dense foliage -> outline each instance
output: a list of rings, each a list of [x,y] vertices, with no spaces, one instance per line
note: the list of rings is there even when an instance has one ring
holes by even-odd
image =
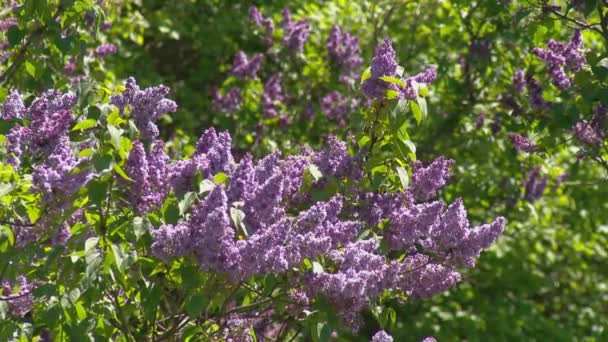
[[[0,15],[0,328],[1,340],[213,340],[242,341],[325,340],[421,341],[498,340],[602,341],[608,338],[608,268],[603,266],[608,250],[608,146],[605,135],[608,112],[608,2],[600,0],[562,1],[418,1],[398,0],[254,2],[201,0],[172,2],[160,1],[24,0],[3,3]]]

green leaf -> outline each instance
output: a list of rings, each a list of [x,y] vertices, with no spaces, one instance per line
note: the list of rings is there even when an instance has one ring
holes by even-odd
[[[313,178],[315,182],[320,180],[323,176],[321,172],[318,167],[314,164],[310,164],[310,165],[308,168],[308,170]]]
[[[119,272],[122,274],[126,273],[125,272],[125,260],[127,256],[126,256],[125,252],[120,244],[116,244],[112,243],[110,246],[114,257],[115,263]]]
[[[183,199],[179,202],[179,210],[180,216],[184,216],[189,209],[197,198],[197,194],[193,192],[189,192],[185,194]]]
[[[313,261],[312,263],[312,267],[313,273],[324,273],[324,269],[322,265],[318,262],[317,261]]]
[[[423,118],[423,113],[418,103],[416,102],[411,101],[410,103],[410,107],[412,110],[412,112],[417,123],[418,124],[420,124]]]
[[[125,122],[126,122],[126,120],[120,117],[118,109],[113,109],[108,116],[107,119],[108,124],[118,127],[121,124]]]
[[[219,184],[226,184],[229,178],[225,173],[221,172],[218,172],[214,177],[214,183]]]
[[[214,189],[216,185],[215,186],[214,182],[208,179],[203,179],[199,184],[199,194],[204,194],[209,192]]]
[[[369,68],[365,69],[361,76],[360,84],[361,82],[361,84],[371,77],[371,67],[367,67]]]
[[[407,172],[403,167],[399,166],[397,166],[396,169],[398,175],[402,186],[404,191],[409,185],[409,177]]]
[[[111,142],[114,147],[117,151],[121,151],[121,136],[124,132],[124,130],[113,126],[108,124],[107,128],[111,138]]]
[[[25,67],[26,71],[31,77],[36,78],[36,67],[32,62],[28,61],[25,62]]]
[[[115,163],[113,163],[112,166],[115,172],[116,172],[124,179],[129,181],[133,181],[119,165]]]
[[[108,183],[102,181],[98,179],[93,179],[87,186],[88,194],[89,198],[92,202],[97,204],[101,204],[104,199],[105,199],[107,195]]]
[[[248,232],[243,222],[245,218],[245,213],[241,210],[237,208],[231,206],[230,211],[230,215],[231,219],[234,224],[234,225],[238,230],[243,232],[244,236],[249,236]]]
[[[136,240],[138,240],[144,235],[147,233],[150,225],[149,221],[144,219],[141,217],[135,217],[133,220],[133,231],[136,238]]]
[[[206,297],[202,294],[195,294],[190,297],[185,306],[186,311],[190,317],[197,317],[205,310],[207,302]]]
[[[77,123],[72,129],[72,131],[81,130],[81,131],[89,129],[95,127],[97,123],[97,120],[93,119],[87,119]]]
[[[13,187],[13,184],[7,183],[0,183],[0,198],[8,194],[12,191]]]
[[[388,83],[394,84],[399,86],[403,88],[407,88],[407,84],[402,80],[394,77],[388,76],[381,76],[380,79]]]

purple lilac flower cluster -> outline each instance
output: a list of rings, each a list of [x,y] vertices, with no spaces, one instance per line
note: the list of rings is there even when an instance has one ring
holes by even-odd
[[[526,85],[525,74],[523,70],[516,70],[513,76],[513,87],[517,93],[521,94],[524,90]]]
[[[135,79],[131,77],[127,79],[125,86],[126,88],[121,94],[112,96],[110,102],[114,105],[119,108],[121,115],[125,115],[125,109],[129,106],[136,125],[144,138],[155,138],[159,136],[158,127],[153,123],[157,120],[164,114],[177,111],[177,106],[175,102],[166,98],[169,92],[169,88],[162,85],[148,88],[141,90],[137,84]]]
[[[283,28],[284,34],[282,40],[283,44],[290,50],[295,51],[302,51],[306,42],[310,35],[310,25],[307,20],[303,19],[297,21],[293,21],[290,12],[286,7],[283,11],[283,20],[280,26]]]
[[[25,276],[22,275],[17,277],[16,284],[18,287],[18,292],[13,292],[13,285],[7,281],[2,281],[0,284],[0,289],[2,292],[3,299],[7,299],[10,312],[13,315],[22,317],[31,310],[33,303],[33,292],[35,285],[29,282]]]
[[[170,185],[169,178],[169,158],[164,150],[164,145],[162,141],[157,140],[152,143],[150,148],[150,152],[146,153],[144,145],[139,141],[134,142],[128,158],[125,170],[132,180],[131,184],[131,191],[129,192],[130,202],[137,214],[144,214],[159,208],[168,194]]]
[[[540,168],[536,168],[528,172],[527,178],[524,182],[525,193],[524,196],[527,201],[532,203],[536,201],[541,198],[547,185],[548,181],[548,175],[541,176]]]
[[[361,87],[362,92],[368,97],[372,99],[381,100],[387,97],[387,91],[391,90],[397,93],[396,97],[399,98],[413,100],[418,97],[418,83],[430,84],[437,78],[437,71],[435,66],[431,66],[421,73],[401,80],[402,85],[387,82],[381,78],[385,76],[394,78],[400,76],[397,74],[398,64],[396,60],[396,54],[392,46],[390,39],[385,38],[382,44],[378,46],[373,57],[370,72],[370,77],[364,81]]]
[[[286,97],[282,94],[281,79],[279,74],[275,74],[267,80],[263,87],[263,92],[261,100],[262,110],[265,117],[270,118],[279,116],[279,105],[286,100]]]
[[[265,41],[268,46],[272,45],[272,36],[274,32],[274,23],[271,18],[264,18],[258,8],[254,6],[249,8],[249,19],[256,27],[260,28],[264,28],[266,37]]]
[[[352,84],[357,76],[359,67],[363,61],[361,57],[361,50],[358,38],[343,30],[340,26],[334,25],[326,43],[327,52],[330,59],[340,66],[340,81],[346,84]]]
[[[26,108],[21,95],[15,91],[11,91],[4,103],[0,115],[0,120],[26,120],[14,125],[7,135],[8,144],[7,148],[8,162],[15,167],[19,166],[22,155],[26,150],[36,156],[41,155],[45,157],[51,154],[57,145],[66,141],[69,129],[74,119],[71,109],[76,103],[76,96],[72,93],[65,93],[55,90],[50,90],[43,93]],[[29,122],[29,126],[22,126],[24,122]]]
[[[543,91],[542,87],[539,81],[530,74],[526,74],[526,82],[528,94],[528,98],[532,107],[533,108],[539,110],[545,110],[550,108],[550,104],[544,100],[542,95]]]
[[[562,90],[568,89],[571,85],[571,80],[565,72],[564,67],[576,73],[580,71],[586,63],[586,59],[582,52],[582,35],[580,30],[576,30],[571,40],[567,43],[562,43],[551,40],[547,42],[548,49],[534,48],[533,51],[541,60],[547,64],[554,85]]]
[[[240,88],[236,87],[232,87],[225,93],[227,94],[222,94],[219,89],[214,93],[212,105],[214,110],[215,111],[223,113],[234,113],[238,111],[242,103],[242,97]]]
[[[250,59],[247,56],[243,51],[239,51],[236,55],[233,62],[231,74],[235,76],[240,79],[253,79],[257,77],[257,73],[259,70],[264,59],[263,55],[259,53],[254,54]]]
[[[387,333],[386,331],[382,330],[380,331],[379,331],[372,337],[371,342],[393,342],[393,340],[392,336]]]
[[[330,199],[313,203],[305,210],[298,191],[304,182],[305,170],[313,164],[325,175],[341,179],[361,176],[356,157],[349,155],[346,145],[335,138],[329,139],[329,150],[285,157],[276,152],[256,162],[248,155],[237,162],[230,152],[230,138],[228,134],[208,130],[199,141],[196,154],[188,161],[177,161],[171,168],[173,189],[192,177],[194,170],[209,180],[218,172],[224,172],[230,181],[225,185],[218,184],[193,206],[189,216],[180,223],[164,225],[153,231],[152,254],[164,260],[187,256],[195,257],[202,269],[228,274],[234,281],[243,280],[257,274],[281,274],[298,267],[306,260],[314,260],[324,255],[331,266],[327,271],[306,272],[299,281],[301,296],[312,298],[319,294],[327,296],[345,319],[356,323],[359,311],[367,305],[369,297],[377,296],[387,289],[402,290],[409,296],[427,297],[446,290],[462,278],[455,268],[461,266],[473,266],[477,257],[503,232],[505,221],[500,216],[492,223],[470,228],[462,201],[457,200],[446,208],[442,201],[431,201],[446,182],[453,161],[441,157],[426,167],[419,163],[414,166],[412,186],[402,194],[366,194],[357,211],[352,209],[352,202],[346,202],[345,195],[336,195]],[[402,261],[391,259],[381,253],[377,239],[354,240],[364,226],[376,226],[380,221],[389,223],[379,238],[386,239],[391,249],[406,254]],[[147,179],[130,167],[130,177]],[[359,217],[359,212],[372,214]]]
[[[98,58],[102,59],[110,55],[117,54],[118,50],[117,46],[113,44],[102,44],[95,48],[94,52],[94,56]]]
[[[533,152],[537,149],[536,145],[526,138],[516,133],[508,133],[508,138],[510,139],[513,146],[517,151],[518,152]]]
[[[340,126],[344,126],[346,123],[345,118],[348,112],[353,109],[353,101],[343,97],[341,93],[337,91],[333,91],[324,96],[321,102],[321,109],[325,115],[325,117],[333,121],[337,122]]]
[[[605,137],[604,121],[608,115],[608,109],[601,104],[594,107],[592,116],[590,121],[585,120],[581,120],[575,124],[571,131],[574,136],[582,143],[591,146],[598,146],[604,141]]]

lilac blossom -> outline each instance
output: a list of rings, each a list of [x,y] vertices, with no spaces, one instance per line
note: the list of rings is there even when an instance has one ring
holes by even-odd
[[[321,108],[325,115],[328,119],[336,121],[343,125],[345,124],[344,118],[349,110],[349,105],[348,100],[343,97],[340,92],[336,91],[332,91],[325,96],[321,101]]]
[[[20,94],[15,90],[11,90],[5,100],[2,106],[0,113],[0,119],[5,120],[20,119],[24,117],[26,113],[26,108],[24,104],[23,100]]]
[[[449,173],[454,161],[443,157],[439,157],[432,162],[427,167],[423,167],[422,163],[418,161],[414,162],[412,174],[412,183],[411,190],[415,195],[418,200],[425,201],[435,197],[437,195],[437,191],[445,185],[450,174]]]
[[[146,153],[144,145],[139,141],[135,141],[129,155],[125,169],[131,180],[129,183],[131,187],[129,194],[130,198],[130,203],[138,215],[145,214],[160,207],[168,193],[170,185],[169,170],[168,166],[170,158],[166,155],[162,141],[158,140],[153,142],[149,153]]]
[[[117,107],[123,116],[125,112],[125,109],[129,106],[137,127],[140,131],[143,137],[153,139],[159,136],[158,127],[153,123],[157,120],[164,114],[177,111],[177,106],[175,102],[165,98],[169,93],[169,88],[162,85],[141,90],[133,77],[129,77],[125,84],[125,90],[120,94],[111,96],[110,102]]]
[[[238,111],[242,103],[242,97],[240,88],[236,87],[232,87],[224,94],[221,93],[220,90],[216,90],[213,96],[213,100],[212,105],[214,110],[218,112],[225,113],[234,113]]]
[[[349,156],[346,144],[330,137],[328,150],[287,157],[274,153],[258,161],[247,155],[238,162],[231,156],[229,135],[207,130],[197,144],[197,150],[191,160],[196,160],[203,176],[209,178],[218,172],[225,172],[230,182],[224,185],[215,185],[211,191],[194,203],[188,217],[174,225],[164,225],[153,231],[152,254],[166,261],[176,257],[193,256],[203,270],[224,273],[235,281],[247,279],[253,275],[282,274],[302,265],[304,259],[313,260],[324,255],[335,267],[331,271],[307,272],[299,279],[303,287],[296,289],[305,300],[323,293],[335,307],[345,323],[355,328],[360,324],[359,311],[366,307],[370,297],[377,296],[387,289],[399,289],[414,297],[428,297],[446,290],[462,279],[455,267],[473,266],[480,253],[499,237],[506,224],[502,217],[490,223],[471,228],[462,201],[458,199],[447,207],[440,201],[415,203],[415,194],[427,202],[445,184],[452,161],[440,158],[426,167],[414,166],[415,177],[412,188],[400,193],[371,193],[360,196],[357,216],[341,194],[327,200],[313,202],[307,207],[300,207],[307,202],[297,201],[306,169],[314,162],[324,176],[349,177],[357,170],[355,157]],[[403,260],[390,260],[380,252],[376,238],[353,242],[364,225],[360,218],[373,225],[384,221],[386,226],[381,234],[394,252],[406,253]],[[241,213],[240,221],[233,221],[234,213]],[[294,202],[302,209],[295,211]]]
[[[236,55],[233,62],[231,74],[235,76],[240,79],[253,79],[257,77],[257,73],[259,70],[264,59],[263,55],[259,53],[254,54],[250,59],[247,56],[243,51],[239,51]]]
[[[346,84],[351,84],[355,79],[362,61],[359,39],[346,31],[343,31],[340,26],[334,25],[327,41],[326,46],[330,59],[336,63],[340,68],[340,81]]]
[[[59,197],[70,196],[83,187],[93,178],[93,174],[90,169],[86,169],[74,172],[80,165],[83,160],[79,160],[74,156],[68,136],[63,136],[58,139],[48,155],[44,163],[35,166],[32,176],[32,182],[38,191],[43,193],[43,198],[46,202],[50,202]]]
[[[31,136],[31,131],[29,128],[19,125],[15,125],[9,132],[6,137],[9,145],[7,149],[8,158],[7,162],[15,167],[19,167],[24,150],[25,147],[29,144],[29,140]]]
[[[302,51],[305,44],[309,37],[310,33],[310,25],[308,21],[304,19],[296,21],[292,20],[289,10],[286,7],[283,11],[283,15],[284,17],[281,25],[284,31],[284,34],[282,40],[283,44],[290,50],[295,51]]]
[[[564,67],[576,73],[580,71],[586,63],[586,59],[582,51],[582,35],[580,30],[576,30],[571,40],[567,43],[562,43],[551,40],[547,42],[548,49],[534,48],[533,51],[537,57],[547,64],[554,85],[561,90],[568,89],[571,85],[571,78],[565,73]]]
[[[76,59],[73,57],[72,56],[64,66],[63,71],[63,72],[68,75],[71,75],[75,73],[77,69]]]
[[[13,285],[7,281],[1,281],[0,288],[2,291],[3,299],[6,298],[11,314],[21,317],[25,316],[32,308],[33,302],[33,290],[35,289],[35,285],[29,282],[25,276],[21,275],[16,278],[16,285],[19,287],[17,292],[13,292]]]
[[[519,152],[533,152],[537,149],[536,145],[526,138],[516,133],[509,133],[508,136],[514,148]]]
[[[5,31],[6,31],[10,28],[16,26],[18,26],[19,23],[17,18],[11,17],[1,20],[0,21],[0,32]]]
[[[517,93],[521,94],[524,90],[526,85],[525,74],[523,70],[516,70],[513,76],[513,87]]]
[[[379,331],[372,337],[371,342],[393,342],[393,340],[392,336],[391,336],[383,330],[382,330],[380,331]]]
[[[419,83],[430,84],[437,78],[437,70],[436,66],[430,66],[423,72],[413,76],[400,80],[401,84],[388,83],[381,78],[385,76],[395,78],[400,77],[397,75],[398,67],[396,59],[396,54],[392,46],[390,39],[385,38],[382,44],[378,46],[375,52],[370,69],[370,76],[362,83],[361,88],[364,95],[371,99],[381,100],[387,97],[387,91],[391,90],[396,93],[395,97],[403,99],[414,100],[418,97],[418,87]]]
[[[548,175],[541,176],[540,172],[540,168],[536,168],[528,172],[527,177],[524,183],[525,191],[525,198],[528,202],[532,203],[536,201],[541,198],[547,185],[548,181]]]
[[[594,107],[592,116],[590,122],[584,119],[577,122],[571,131],[574,136],[582,143],[592,146],[597,146],[601,144],[605,138],[604,120],[608,115],[608,110],[601,104]]]
[[[528,93],[528,98],[532,107],[533,108],[539,110],[545,110],[551,107],[544,99],[542,95],[543,91],[539,81],[530,74],[526,75],[526,81]]]
[[[95,56],[101,59],[102,59],[110,55],[117,54],[118,50],[117,46],[113,44],[102,44],[95,48],[94,53]]]
[[[282,88],[280,82],[281,80],[279,74],[275,74],[264,84],[262,97],[261,101],[262,107],[262,111],[265,117],[270,118],[279,116],[279,104],[283,103],[287,99],[282,93]]]

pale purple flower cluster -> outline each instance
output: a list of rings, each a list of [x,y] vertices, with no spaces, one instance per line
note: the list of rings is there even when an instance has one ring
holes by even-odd
[[[379,331],[372,337],[371,342],[393,342],[393,340],[392,336],[387,333],[383,330],[382,330],[380,331]]]
[[[226,132],[217,133],[212,127],[204,133],[196,144],[196,150],[193,156],[189,159],[179,160],[172,163],[170,167],[170,183],[175,192],[182,192],[191,190],[192,186],[192,181],[198,171],[203,177],[207,178],[219,172],[230,174],[234,168],[234,160],[230,151],[231,147],[231,136]]]
[[[551,40],[547,43],[548,49],[534,48],[533,51],[538,57],[548,65],[549,69],[554,85],[560,89],[565,90],[571,86],[571,80],[565,72],[564,66],[573,72],[579,72],[587,62],[582,52],[582,36],[580,30],[576,30],[571,40],[567,43],[562,43]]]
[[[232,87],[225,93],[227,94],[222,94],[220,90],[216,90],[213,96],[213,103],[212,101],[213,110],[218,112],[225,113],[234,113],[238,111],[242,103],[242,97],[240,88],[236,87]]]
[[[258,8],[254,6],[249,8],[249,19],[253,22],[254,26],[260,28],[264,27],[266,36],[265,41],[267,45],[272,45],[272,36],[274,32],[274,24],[271,18],[264,18]]]
[[[94,174],[88,169],[75,173],[73,172],[79,165],[82,161],[77,160],[74,155],[68,136],[62,136],[52,147],[44,163],[35,166],[32,176],[33,185],[44,194],[44,198],[46,202],[50,202],[58,196],[70,196],[90,181]]]
[[[593,114],[590,122],[584,119],[579,121],[571,130],[573,135],[582,143],[592,146],[597,146],[601,144],[605,138],[604,121],[607,116],[608,112],[603,105],[599,105],[593,108]]]
[[[513,76],[513,87],[517,93],[521,94],[524,90],[526,85],[525,74],[523,70],[516,70]]]
[[[254,54],[250,59],[247,56],[243,51],[239,51],[236,55],[233,62],[231,74],[241,79],[245,79],[250,78],[252,79],[257,77],[257,73],[259,70],[264,59],[263,55],[259,53]]]
[[[321,109],[324,113],[327,118],[337,122],[341,125],[345,124],[344,120],[347,113],[350,109],[349,100],[343,97],[341,93],[337,91],[332,91],[323,98],[321,102]]]
[[[95,48],[94,53],[95,56],[101,59],[102,59],[110,55],[117,54],[118,50],[117,46],[113,44],[102,44]]]
[[[166,98],[170,90],[168,87],[162,85],[141,90],[133,77],[129,77],[125,84],[126,89],[121,94],[112,96],[110,102],[114,105],[119,108],[121,115],[124,115],[126,107],[130,105],[131,114],[135,120],[135,123],[144,138],[156,138],[159,134],[158,127],[153,123],[157,120],[164,114],[177,111],[177,106],[175,102]]]
[[[226,185],[218,184],[192,206],[189,216],[175,225],[164,225],[153,231],[152,253],[163,260],[182,257],[194,257],[202,269],[227,274],[233,280],[244,280],[254,275],[282,274],[302,265],[305,260],[314,261],[323,256],[329,268],[325,270],[313,267],[314,272],[306,272],[298,281],[300,303],[307,303],[316,295],[323,294],[333,303],[346,323],[356,327],[360,321],[358,312],[367,305],[369,297],[380,295],[385,289],[399,289],[414,297],[428,297],[445,290],[459,281],[461,276],[454,267],[472,266],[482,250],[488,248],[504,229],[505,219],[497,218],[493,223],[470,228],[462,201],[457,200],[446,208],[441,201],[416,203],[414,197],[427,201],[445,184],[452,161],[442,157],[426,167],[415,165],[412,187],[405,192],[392,194],[365,194],[355,206],[342,195],[311,203],[300,195],[306,169],[314,164],[325,177],[331,176],[340,179],[361,177],[361,168],[357,166],[357,158],[349,155],[346,144],[331,136],[328,150],[319,152],[306,151],[302,154],[284,158],[276,152],[256,162],[248,154],[236,163],[230,152],[230,135],[207,130],[197,144],[197,151],[191,160],[195,167],[183,166],[189,161],[178,161],[172,172],[182,172],[179,177],[186,178],[195,170],[208,180],[221,171],[229,177]],[[381,253],[377,239],[354,241],[363,226],[374,226],[381,222],[389,224],[379,234],[395,252],[406,253],[402,261],[394,260]]]
[[[400,81],[405,82],[405,87],[384,81],[380,78],[384,76],[394,77],[398,77],[397,73],[398,65],[396,59],[396,54],[392,46],[390,39],[385,38],[382,44],[378,46],[375,52],[370,69],[371,73],[370,77],[363,82],[361,89],[364,95],[371,99],[380,100],[386,98],[386,94],[388,90],[396,91],[398,98],[413,100],[418,97],[418,83],[431,84],[437,77],[437,69],[435,65],[428,68],[423,72],[406,78]]]
[[[262,111],[265,117],[270,118],[279,116],[279,104],[285,101],[286,97],[282,94],[281,79],[279,74],[275,74],[264,84],[263,89],[262,100],[261,98]]]
[[[541,86],[539,81],[530,74],[526,75],[526,81],[528,93],[528,98],[532,107],[533,108],[539,110],[545,110],[550,108],[550,104],[545,101],[542,94],[543,90]]]
[[[15,90],[11,90],[5,100],[0,112],[0,119],[5,120],[19,119],[24,117],[26,113],[26,108],[24,104],[23,100],[20,94]]]
[[[347,32],[342,30],[340,26],[334,25],[326,43],[326,47],[328,52],[328,56],[340,67],[340,78],[341,82],[348,84],[352,83],[356,77],[359,68],[363,60],[361,57],[361,51],[358,37],[356,37]]]
[[[8,162],[14,166],[19,166],[21,157],[24,151],[28,150],[34,155],[42,154],[46,156],[50,154],[54,148],[67,134],[74,119],[71,109],[76,104],[76,96],[72,93],[62,93],[56,90],[48,90],[34,100],[30,106],[26,108],[20,95],[16,92],[12,91],[7,98],[2,108],[2,120],[23,119],[30,121],[27,127],[17,124],[13,126],[7,135],[8,147]]]
[[[63,71],[63,72],[68,75],[72,75],[77,69],[76,59],[73,57],[72,56],[64,66]]]
[[[291,18],[290,10],[286,8],[283,11],[283,20],[280,26],[284,29],[284,34],[282,40],[283,44],[290,50],[295,51],[302,51],[304,46],[310,35],[310,25],[308,21],[304,19],[302,19],[294,22]]]
[[[317,152],[312,154],[312,161],[319,169],[323,175],[333,176],[340,178],[347,177],[355,180],[360,179],[363,175],[362,168],[357,157],[349,155],[347,146],[345,142],[341,141],[335,136],[332,135],[327,138],[327,149]]]
[[[236,279],[242,279],[257,273],[284,272],[300,263],[305,258],[311,258],[328,253],[332,249],[349,241],[357,234],[360,224],[353,221],[341,221],[338,216],[342,210],[342,198],[338,196],[326,202],[319,202],[306,211],[294,216],[288,215],[285,205],[294,199],[302,183],[305,168],[311,164],[305,156],[294,156],[282,160],[278,154],[272,154],[256,163],[247,155],[234,167],[225,167],[204,176],[211,177],[216,172],[223,172],[230,176],[229,187],[216,186],[204,199],[194,206],[188,220],[177,225],[166,225],[154,232],[153,250],[157,256],[166,259],[194,253],[203,268],[227,273]],[[206,131],[205,135],[216,139],[201,139],[200,152],[208,158],[211,150],[225,150],[225,145],[214,131]],[[236,210],[240,211],[244,217],[240,225],[230,221],[230,214]],[[235,164],[230,154],[219,159]],[[237,239],[238,235],[245,239]]]
[[[508,133],[508,138],[510,139],[513,146],[518,152],[534,152],[537,148],[537,146],[532,142],[526,138],[516,133]]]
[[[5,31],[6,31],[10,28],[16,26],[18,26],[18,19],[13,17],[12,17],[1,20],[0,21],[0,32]]]
[[[125,170],[131,179],[129,196],[131,204],[138,215],[142,215],[159,208],[162,204],[170,189],[169,158],[164,150],[164,145],[162,141],[157,140],[152,143],[149,153],[146,153],[144,145],[139,141],[135,141],[129,155],[126,165]]]
[[[436,159],[425,168],[420,161],[414,162],[413,166],[411,191],[417,200],[422,201],[427,201],[437,196],[437,193],[445,184],[450,175],[450,170],[454,163],[454,160],[449,159],[442,157]]]
[[[16,278],[16,284],[18,287],[18,292],[13,292],[13,285],[7,281],[2,281],[0,288],[2,291],[2,296],[9,299],[7,301],[11,314],[13,315],[21,317],[25,316],[32,308],[33,302],[33,290],[35,289],[35,285],[29,282],[25,276],[21,275]]]
[[[528,172],[527,177],[524,183],[525,191],[525,198],[528,202],[532,203],[536,201],[541,198],[547,185],[548,181],[548,175],[541,176],[540,172],[540,168],[536,168]]]

